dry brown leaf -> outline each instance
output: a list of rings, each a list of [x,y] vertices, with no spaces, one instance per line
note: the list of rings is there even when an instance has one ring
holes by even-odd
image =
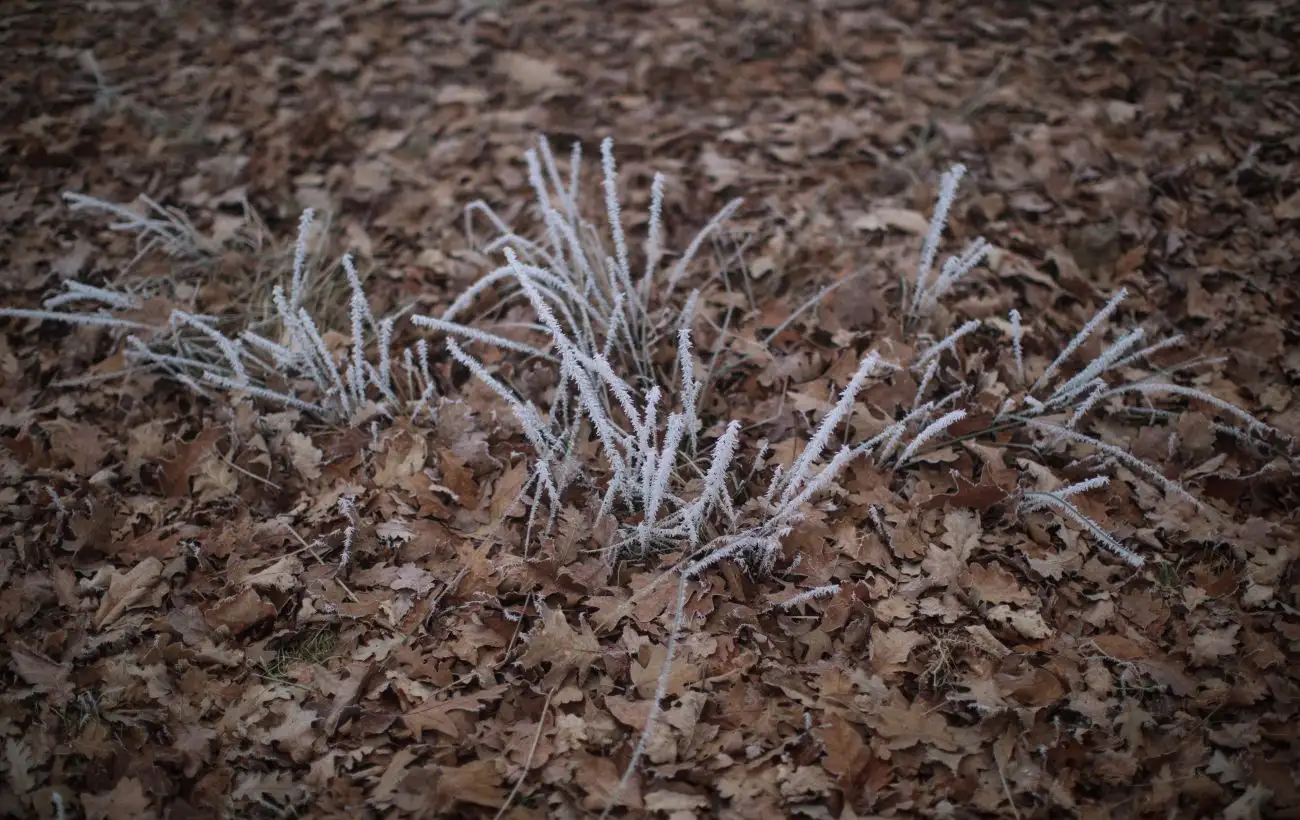
[[[295,556],[284,556],[266,569],[243,578],[243,582],[262,592],[288,592],[298,587],[304,568],[301,560]]]
[[[236,494],[238,487],[238,476],[235,470],[220,457],[215,448],[200,460],[193,475],[193,491],[198,501],[203,504],[209,504],[226,499]]]
[[[476,760],[457,767],[443,767],[440,773],[439,790],[458,801],[491,808],[498,808],[504,803],[506,792],[501,786],[501,776],[493,760]]]
[[[1038,640],[1049,637],[1055,632],[1045,621],[1041,613],[1035,610],[1021,609],[1015,609],[1005,604],[993,607],[987,612],[987,617],[996,623],[1009,626],[1025,639]]]
[[[284,441],[288,451],[291,464],[301,477],[309,481],[314,481],[320,478],[323,452],[314,445],[311,438],[295,431],[291,431],[285,436]]]
[[[620,793],[617,789],[622,773],[614,761],[606,757],[580,753],[574,755],[574,780],[580,788],[584,807],[590,811],[600,812],[611,802],[634,809],[643,809],[643,799],[639,778],[634,778]]]
[[[5,740],[4,756],[6,767],[6,780],[15,795],[22,795],[34,789],[36,785],[36,781],[32,773],[36,766],[36,762],[33,758],[31,749],[24,741],[12,737]]]
[[[1280,201],[1274,206],[1273,213],[1276,218],[1282,220],[1300,220],[1300,190],[1284,200]]]
[[[924,236],[928,231],[930,218],[918,211],[888,207],[880,207],[858,217],[849,224],[851,228],[859,231],[876,232],[895,229],[917,236]]]
[[[69,679],[70,667],[65,664],[58,664],[23,647],[10,644],[9,649],[11,657],[10,665],[14,672],[25,682],[33,687],[35,691],[51,695],[51,700],[57,705],[62,705],[73,695],[74,689]]]
[[[264,600],[250,587],[234,595],[221,599],[204,612],[205,620],[215,628],[225,627],[231,634],[238,635],[264,620],[275,616],[276,608]]]
[[[520,503],[521,492],[529,475],[528,466],[524,460],[519,460],[499,477],[494,488],[489,510],[490,520],[497,521],[508,515],[516,516],[524,514],[524,505]]]
[[[962,585],[970,589],[978,596],[979,600],[993,604],[1002,604],[1007,603],[1026,604],[1036,601],[1035,597],[1022,588],[1014,575],[998,564],[972,564],[961,578]]]
[[[593,663],[602,655],[600,643],[588,625],[584,624],[581,632],[574,630],[568,623],[562,610],[555,608],[544,613],[541,624],[526,637],[527,647],[519,661],[523,669],[532,669],[544,662],[549,664],[550,670],[545,679],[547,688],[559,685],[570,670],[577,670],[579,682],[583,679]]]
[[[662,674],[667,653],[666,646],[661,644],[654,644],[642,652],[648,657],[644,664],[634,657],[631,664],[630,677],[640,697],[648,699],[652,697],[660,675]],[[699,674],[697,665],[682,661],[680,654],[669,669],[667,693],[671,695],[681,695],[689,688],[690,684],[699,679]]]
[[[423,470],[427,457],[427,442],[425,436],[412,432],[402,432],[387,437],[387,448],[384,453],[379,467],[376,471],[374,479],[375,486],[382,488],[391,488],[400,486],[405,478],[415,475]]]
[[[558,68],[554,62],[539,59],[520,52],[501,52],[496,55],[496,65],[522,92],[531,94],[546,91],[560,91],[569,87],[571,82]]]
[[[1134,661],[1145,657],[1149,654],[1141,646],[1131,639],[1118,635],[1097,635],[1092,639],[1099,649],[1107,655],[1121,661]]]
[[[455,495],[459,505],[469,509],[478,507],[478,488],[472,471],[464,460],[451,450],[443,448],[438,451],[438,462],[443,484]]]
[[[324,724],[325,737],[333,737],[350,710],[354,709],[369,683],[380,668],[380,663],[373,661],[365,664],[352,664],[349,668],[349,675],[336,692],[331,710]]]
[[[107,453],[107,449],[96,426],[65,419],[57,419],[44,423],[50,436],[51,452],[71,462],[74,473],[88,478],[95,472]]]
[[[959,747],[942,713],[919,701],[908,703],[897,697],[866,717],[867,723],[881,736],[887,740],[887,748],[895,751],[906,749],[919,744],[953,752]]]
[[[872,758],[870,750],[859,733],[849,722],[838,716],[831,716],[828,724],[819,729],[818,735],[826,750],[825,767],[828,772],[840,779],[841,784],[850,783]]]
[[[1022,675],[1016,676],[1000,676],[997,682],[1000,690],[1005,694],[1025,706],[1042,707],[1055,703],[1065,695],[1066,691],[1059,678],[1046,669],[1040,668],[1032,668]]]
[[[110,625],[124,614],[130,608],[141,601],[152,589],[161,576],[163,565],[158,559],[150,557],[139,563],[129,572],[125,574],[114,572],[109,581],[108,588],[101,600],[94,619],[95,627],[101,630]]]
[[[1234,653],[1237,645],[1237,634],[1241,628],[1239,624],[1232,624],[1221,629],[1202,629],[1193,636],[1189,657],[1193,665],[1200,666],[1212,665],[1221,659]]]
[[[454,739],[459,739],[461,733],[458,726],[449,716],[454,712],[477,712],[487,704],[497,701],[509,688],[504,685],[499,685],[472,693],[452,697],[445,700],[422,704],[402,715],[403,722],[418,740],[422,738],[424,732],[431,729],[445,734]]]
[[[870,647],[870,666],[873,672],[884,678],[889,678],[905,668],[908,663],[915,648],[926,641],[919,633],[901,629],[891,629],[885,630],[873,626]]]
[[[82,794],[81,800],[87,820],[152,820],[157,816],[151,809],[151,803],[140,780],[130,777],[123,777],[110,792],[102,794]]]
[[[313,728],[318,716],[315,712],[304,708],[293,700],[276,704],[273,711],[282,717],[281,723],[266,733],[266,740],[277,745],[282,751],[287,752],[293,761],[300,764],[307,762],[310,758],[317,733]]]

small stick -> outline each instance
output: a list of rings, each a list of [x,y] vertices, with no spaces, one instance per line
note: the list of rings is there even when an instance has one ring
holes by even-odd
[[[534,735],[527,757],[520,775],[507,798],[495,816],[494,820],[501,820],[507,810],[520,790],[533,760],[542,733],[552,697],[556,690],[553,686],[547,695],[537,729]]]

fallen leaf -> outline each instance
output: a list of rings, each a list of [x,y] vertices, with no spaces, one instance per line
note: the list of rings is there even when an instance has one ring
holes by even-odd
[[[172,748],[181,754],[184,761],[183,770],[187,777],[193,777],[212,757],[212,741],[218,737],[218,732],[205,726],[194,724],[187,724],[181,730],[174,743]]]
[[[1041,613],[1035,610],[1014,609],[1007,605],[999,605],[990,609],[987,614],[988,618],[997,623],[1009,626],[1024,638],[1035,640],[1043,639],[1053,635],[1053,630],[1045,622]]]
[[[520,503],[521,493],[529,474],[528,466],[522,459],[506,470],[497,481],[489,508],[490,519],[496,522],[507,515],[514,516],[522,515],[526,508]]]
[[[543,60],[518,52],[501,52],[496,55],[496,66],[524,93],[532,94],[547,91],[560,91],[569,87],[570,81],[556,66],[553,62]]]
[[[266,741],[277,744],[282,751],[287,752],[295,763],[306,763],[310,758],[317,733],[312,730],[318,717],[316,713],[304,708],[294,701],[278,703],[275,709],[282,717],[281,723],[266,733]]]
[[[349,669],[349,676],[336,692],[333,704],[324,725],[325,736],[332,738],[336,733],[340,723],[345,717],[347,712],[355,707],[366,687],[380,667],[379,663],[373,661],[367,664],[353,664]]]
[[[472,471],[464,460],[451,450],[444,448],[439,451],[438,465],[442,476],[443,484],[455,494],[458,502],[464,507],[470,509],[475,509],[478,504],[478,489]]]
[[[1220,659],[1234,653],[1237,645],[1236,634],[1241,628],[1239,624],[1233,624],[1221,629],[1207,629],[1199,631],[1193,638],[1189,656],[1193,665],[1200,666],[1212,665]]]
[[[135,566],[130,572],[123,574],[114,572],[109,581],[108,587],[95,615],[94,621],[96,628],[101,630],[110,625],[147,595],[161,576],[163,565],[158,559],[150,557]]]
[[[323,455],[322,451],[315,446],[309,437],[295,431],[291,431],[286,435],[284,440],[288,450],[291,464],[301,477],[309,481],[314,481],[320,478]]]
[[[1111,657],[1121,661],[1132,661],[1146,657],[1148,653],[1138,644],[1130,639],[1119,635],[1095,635],[1093,641],[1102,652]]]
[[[872,232],[877,232],[895,229],[917,236],[926,235],[930,220],[922,213],[911,210],[888,207],[879,207],[854,219],[849,226],[854,230]]]
[[[819,729],[819,736],[826,751],[824,766],[828,772],[840,779],[842,783],[851,782],[861,770],[872,758],[870,750],[860,734],[849,722],[838,716],[832,716],[828,725]]]
[[[18,676],[38,692],[53,695],[52,702],[56,705],[66,704],[75,692],[69,678],[70,666],[56,663],[22,647],[10,644],[9,648],[11,659],[11,667]]]
[[[867,716],[867,723],[887,741],[887,747],[892,750],[903,750],[919,744],[932,746],[948,751],[957,750],[957,743],[942,713],[921,701],[900,703],[902,696],[897,696],[888,704],[884,705],[877,711]]]
[[[90,794],[81,794],[81,801],[87,820],[152,820],[157,816],[150,809],[151,803],[145,794],[143,784],[136,778],[126,777],[121,779],[111,791],[100,795]]]
[[[545,612],[541,624],[526,637],[527,648],[518,661],[525,670],[535,668],[542,663],[549,663],[550,670],[545,679],[547,688],[559,685],[570,670],[577,670],[579,682],[583,679],[591,666],[601,656],[601,647],[598,640],[588,625],[584,624],[581,632],[575,631],[568,623],[563,611],[556,607]]]
[[[63,458],[72,463],[72,468],[76,474],[87,477],[94,474],[107,453],[107,449],[101,437],[99,428],[92,425],[60,418],[44,423],[50,438],[50,448],[52,453]]]
[[[453,712],[477,712],[487,704],[497,701],[509,688],[504,685],[498,685],[480,691],[422,704],[402,714],[403,721],[418,741],[423,737],[423,732],[432,729],[443,733],[454,739],[459,739],[460,733],[455,723],[450,720],[449,715]]]
[[[439,790],[459,801],[490,808],[499,808],[505,801],[505,792],[501,787],[501,776],[494,760],[476,760],[457,767],[442,767],[438,785]]]
[[[384,453],[380,465],[375,474],[374,482],[377,487],[384,488],[399,487],[405,478],[415,475],[423,470],[427,457],[427,443],[424,436],[411,432],[404,432],[387,437],[387,448]]]
[[[1300,190],[1288,197],[1288,198],[1277,203],[1274,207],[1273,212],[1275,217],[1280,220],[1300,220]]]
[[[223,459],[218,454],[215,447],[201,459],[193,476],[193,492],[199,503],[208,504],[235,496],[238,490],[238,476],[235,470]]]
[[[1006,695],[1013,698],[1024,706],[1043,707],[1054,703],[1064,697],[1066,691],[1060,680],[1048,670],[1041,668],[1033,668],[1019,676],[1003,676],[998,679],[999,689]]]
[[[1273,793],[1269,788],[1259,784],[1252,784],[1246,788],[1245,792],[1224,809],[1223,820],[1260,820],[1265,816],[1264,809],[1271,800]]]
[[[276,608],[260,597],[255,590],[249,587],[237,594],[221,599],[205,612],[205,619],[215,628],[226,627],[232,635],[238,635],[264,620],[275,616]]]
[[[51,263],[51,269],[61,280],[76,279],[81,273],[94,250],[94,246],[82,239],[77,239],[74,243],[73,248],[64,255],[55,259]]]
[[[1037,599],[1022,588],[1013,574],[998,564],[972,564],[961,578],[961,584],[978,595],[979,600],[993,604],[1002,604],[1006,603],[1027,604]]]
[[[33,759],[30,747],[20,739],[11,737],[5,740],[5,748],[6,780],[15,795],[25,794],[35,788],[36,781],[32,774],[32,770],[36,767],[36,763]]]
[[[243,579],[243,582],[262,592],[290,592],[299,586],[299,580],[304,568],[301,560],[295,556],[284,556],[267,568]]]
[[[918,633],[901,629],[891,629],[885,630],[873,625],[871,637],[869,660],[871,670],[883,678],[889,678],[903,669],[907,664],[914,649],[926,640]]]

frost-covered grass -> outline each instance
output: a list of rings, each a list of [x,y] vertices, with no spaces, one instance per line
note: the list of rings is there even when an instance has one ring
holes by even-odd
[[[222,393],[239,392],[271,404],[298,409],[332,424],[360,424],[378,417],[431,415],[436,387],[430,368],[428,344],[422,340],[395,351],[392,334],[401,316],[377,317],[350,255],[341,259],[349,296],[346,312],[338,310],[321,298],[339,290],[314,276],[308,248],[315,214],[308,209],[301,218],[288,281],[268,286],[264,300],[251,299],[236,306],[247,313],[217,316],[174,307],[174,300],[157,297],[158,283],[126,277],[114,287],[69,280],[38,309],[0,308],[0,316],[105,328],[117,333],[127,361],[136,368],[161,372],[209,400]],[[126,207],[71,193],[66,197],[73,207],[113,215],[111,230],[134,233],[140,253],[125,268],[128,272],[145,252],[160,251],[180,263],[191,280],[209,275],[202,264],[216,249],[187,219],[146,199],[151,216],[141,216]],[[317,316],[347,315],[347,329],[328,327]],[[269,301],[270,317],[255,316],[254,306]],[[173,304],[160,311],[154,302]],[[347,339],[351,344],[339,345],[335,339]]]
[[[580,194],[583,154],[576,144],[564,170],[544,138],[525,155],[539,235],[517,233],[481,200],[466,207],[467,231],[481,218],[494,228],[483,249],[504,261],[462,292],[438,315],[377,316],[351,256],[341,258],[348,304],[323,311],[321,294],[339,293],[311,264],[312,211],[303,213],[288,276],[268,288],[269,317],[237,321],[173,308],[161,321],[139,289],[70,281],[39,310],[2,309],[0,316],[103,327],[118,335],[132,364],[161,371],[205,397],[237,391],[269,404],[292,407],[334,424],[358,424],[400,417],[435,423],[434,341],[508,404],[533,451],[528,539],[550,531],[563,504],[590,494],[597,518],[622,522],[606,547],[611,561],[666,551],[679,553],[678,570],[692,573],[731,559],[762,575],[777,566],[782,540],[849,464],[860,458],[895,473],[954,441],[1015,431],[1045,455],[1062,446],[1075,455],[1091,454],[1100,471],[1116,465],[1176,498],[1202,504],[1163,470],[1094,431],[1091,422],[1111,414],[1139,412],[1159,421],[1173,410],[1148,405],[1158,399],[1197,403],[1219,417],[1213,429],[1249,443],[1280,440],[1280,434],[1229,402],[1174,379],[1215,360],[1195,359],[1162,370],[1147,363],[1179,343],[1179,337],[1151,342],[1144,327],[1122,329],[1118,317],[1127,292],[1120,288],[1045,366],[1026,358],[1026,342],[1035,330],[1011,309],[1002,342],[991,323],[970,320],[942,334],[933,333],[937,306],[994,251],[982,238],[939,263],[943,233],[966,169],[957,165],[940,179],[938,200],[914,275],[899,295],[911,361],[895,362],[869,350],[789,465],[767,465],[765,443],[749,446],[740,423],[700,404],[712,369],[697,363],[696,324],[709,289],[686,289],[698,253],[742,203],[731,201],[676,255],[665,248],[663,218],[667,179],[653,176],[646,232],[638,241],[625,228],[612,141],[603,141],[600,153],[601,218],[587,217]],[[112,229],[134,234],[141,253],[156,249],[181,260],[201,258],[214,249],[183,215],[147,199],[145,212],[70,193],[71,208],[110,214]],[[555,367],[556,384],[543,396],[517,395],[475,352],[486,347]],[[1051,511],[1094,534],[1103,548],[1138,566],[1136,554],[1119,551],[1062,499],[1023,496],[1021,509]],[[872,387],[884,380],[905,377],[919,385],[908,406],[873,407]],[[886,413],[886,422],[869,436],[855,435],[855,414],[867,407]],[[970,349],[985,356],[995,370],[975,382],[960,365]],[[594,471],[577,456],[588,437],[595,440],[603,469]],[[502,321],[522,304],[533,314],[532,323]],[[320,313],[346,318],[346,327],[324,327]],[[412,345],[394,348],[397,334],[423,334]],[[1098,338],[1105,343],[1085,362],[1079,353]]]
[[[764,471],[740,464],[742,425],[698,406],[701,389],[693,356],[694,313],[704,297],[697,290],[676,304],[672,297],[683,277],[682,263],[663,267],[661,246],[662,176],[652,186],[650,226],[635,267],[645,272],[636,283],[614,182],[610,143],[602,145],[605,218],[610,228],[603,241],[577,202],[579,151],[575,151],[566,185],[545,142],[529,156],[530,176],[547,235],[539,240],[522,239],[479,203],[500,233],[489,247],[501,247],[507,261],[458,298],[441,317],[414,317],[416,324],[457,337],[451,354],[507,401],[536,451],[530,524],[543,519],[548,530],[574,477],[591,471],[573,462],[582,438],[594,436],[605,468],[597,516],[630,521],[607,546],[611,560],[663,551],[680,552],[678,571],[691,576],[726,559],[762,575],[776,567],[782,540],[852,461],[867,459],[883,470],[904,471],[915,459],[955,441],[1020,430],[1045,455],[1061,443],[1081,457],[1089,451],[1143,479],[1171,495],[1201,505],[1186,488],[1120,445],[1088,431],[1090,420],[1122,408],[1125,396],[1164,394],[1200,402],[1222,415],[1231,434],[1258,442],[1277,433],[1239,408],[1191,386],[1174,384],[1168,377],[1184,368],[1144,371],[1145,362],[1181,341],[1176,338],[1147,344],[1143,327],[1120,330],[1116,317],[1127,293],[1120,289],[1035,376],[1025,354],[1026,327],[1018,310],[1009,313],[1010,345],[1000,344],[981,321],[967,321],[930,344],[916,343],[912,361],[892,362],[869,350],[791,464]],[[938,264],[943,231],[965,169],[958,165],[940,180],[939,198],[915,274],[901,296],[909,332],[927,337],[935,309],[993,250],[982,238]],[[506,388],[469,350],[475,344],[555,361],[559,380],[544,408]],[[487,284],[512,283],[506,297],[526,300],[537,320],[525,338],[508,338],[459,319]],[[873,435],[853,442],[851,423],[856,407],[870,406],[872,385],[906,371],[919,385],[910,406],[883,409],[894,417]],[[1020,509],[1052,511],[1095,536],[1100,546],[1136,567],[1143,560],[1060,496],[1025,493]],[[997,407],[951,363],[962,361],[967,344],[993,353],[1004,372],[1000,380],[1005,397]],[[674,344],[675,378],[657,378],[646,343]],[[1090,339],[1113,334],[1115,338],[1087,361],[1075,362]],[[698,439],[702,431],[715,431],[712,447]],[[697,237],[681,258],[687,261],[701,242]]]

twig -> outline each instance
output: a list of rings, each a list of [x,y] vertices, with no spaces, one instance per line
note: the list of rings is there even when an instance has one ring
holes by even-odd
[[[844,277],[825,287],[790,314],[762,339],[762,344],[766,346],[798,317],[803,313],[820,303],[824,298],[845,284],[862,276],[862,271]]]
[[[1007,781],[1005,776],[1003,763],[999,757],[995,747],[992,752],[1003,789],[1011,809],[1011,811],[1016,820],[1020,820],[1021,815],[1016,805]]]
[[[259,476],[236,464],[227,456],[217,452],[218,457],[225,463],[233,469],[248,477],[264,484],[278,491],[282,489],[279,485],[269,479]]]
[[[601,816],[601,820],[608,817],[626,786],[637,769],[661,710],[660,705],[666,693],[672,663],[678,641],[687,595],[686,586],[689,578],[684,571],[680,577],[673,622],[666,650],[664,662],[656,687],[646,723],[627,766]]]
[[[507,810],[520,790],[533,760],[542,733],[552,697],[555,692],[555,686],[547,694],[539,721],[538,726],[533,738],[524,766],[509,795],[495,816],[494,820],[501,820]]]

